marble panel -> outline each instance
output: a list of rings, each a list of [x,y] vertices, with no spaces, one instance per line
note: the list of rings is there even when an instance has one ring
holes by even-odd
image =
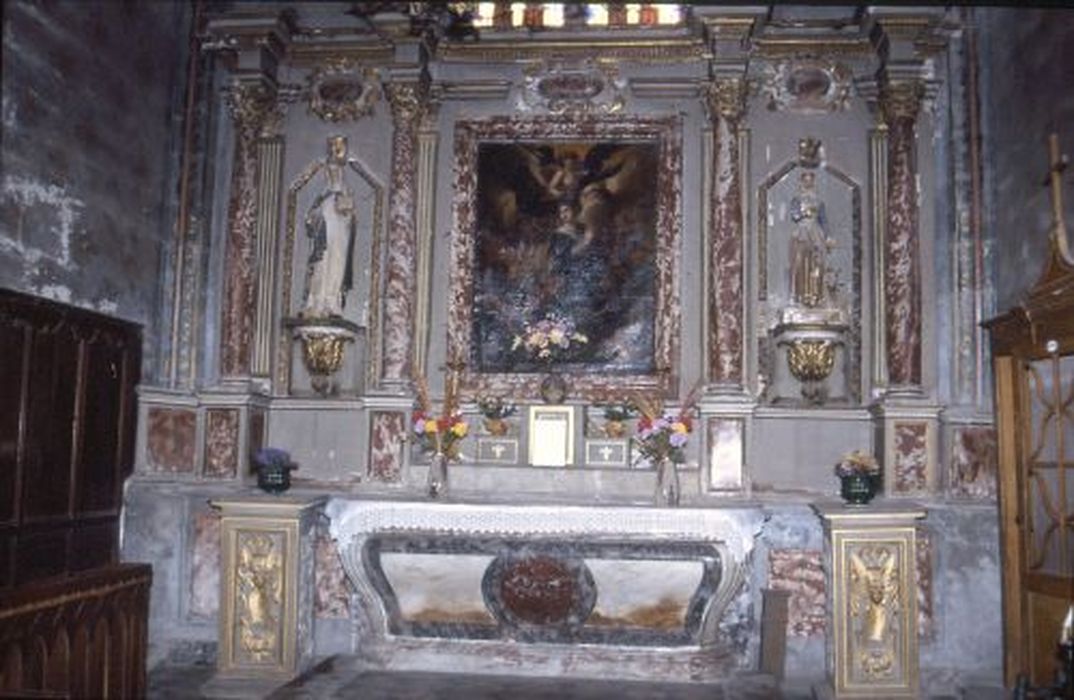
[[[680,629],[686,625],[693,594],[702,584],[705,572],[702,562],[670,561],[588,560],[587,565],[593,576],[599,598],[586,624],[610,627],[641,627],[671,630]]]
[[[350,614],[349,603],[351,588],[347,580],[336,542],[326,532],[322,531],[317,534],[314,545],[315,567],[315,582],[314,605],[315,616],[320,619],[329,619],[348,618]]]
[[[193,410],[158,407],[150,407],[147,412],[147,462],[151,471],[177,473],[190,473],[194,472],[196,437],[196,414]]]
[[[482,583],[485,572],[494,559],[492,555],[470,555],[399,553],[382,553],[379,558],[385,579],[395,594],[395,604],[401,621],[409,623],[469,623],[496,625],[496,620],[485,606]]]
[[[204,471],[205,476],[216,478],[234,478],[237,472],[239,451],[239,411],[235,409],[208,409],[206,413],[206,437]]]
[[[894,485],[896,493],[912,493],[926,490],[928,454],[927,445],[927,424],[923,422],[908,422],[896,421],[894,425]]]
[[[916,564],[918,627],[918,634],[920,639],[932,639],[935,635],[933,596],[933,551],[932,538],[929,532],[923,528],[919,528],[917,532],[916,549]]]
[[[406,414],[398,411],[374,411],[371,418],[370,443],[370,453],[368,474],[374,481],[389,482],[397,482],[401,480],[402,473],[404,441],[406,436]]]
[[[267,418],[266,411],[253,407],[250,411],[249,436],[248,442],[249,444],[248,454],[253,455],[262,448],[265,447]]]
[[[708,488],[712,490],[727,490],[740,489],[742,485],[742,475],[744,459],[744,420],[736,418],[709,418],[707,422],[709,454],[709,471]]]
[[[788,604],[788,635],[805,637],[824,634],[826,625],[826,588],[823,564],[823,554],[821,550],[789,548],[785,549],[774,549],[769,552],[769,585],[772,589],[790,592]]]
[[[194,515],[192,522],[193,533],[190,557],[190,594],[188,610],[190,616],[200,618],[215,618],[219,608],[220,578],[220,518],[218,513],[210,511]]]
[[[951,497],[984,500],[994,500],[996,496],[997,458],[995,429],[991,426],[956,427],[952,431],[952,450],[948,476],[948,489]]]

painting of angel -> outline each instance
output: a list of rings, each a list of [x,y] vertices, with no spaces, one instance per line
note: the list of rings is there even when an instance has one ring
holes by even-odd
[[[654,368],[654,316],[656,305],[657,178],[659,147],[655,142],[485,142],[478,146],[477,221],[475,256],[473,335],[476,365],[481,372],[536,372],[545,370],[550,361],[519,352],[512,340],[528,325],[550,317],[566,320],[587,342],[572,345],[572,353],[557,356],[551,361],[568,371],[596,371],[616,373],[651,373]]]

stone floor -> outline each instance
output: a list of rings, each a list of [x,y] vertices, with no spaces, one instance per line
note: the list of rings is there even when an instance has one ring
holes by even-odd
[[[391,672],[363,669],[347,657],[333,657],[323,662],[302,678],[275,689],[234,683],[208,691],[203,688],[213,675],[213,667],[204,665],[178,666],[171,665],[159,666],[150,673],[148,699],[153,700],[186,700],[196,698],[231,697],[264,698],[271,700],[295,700],[345,698],[357,700],[733,700],[810,700],[808,689],[782,691],[770,677],[758,675],[737,677],[722,684],[657,683],[590,679],[536,678],[437,673]]]

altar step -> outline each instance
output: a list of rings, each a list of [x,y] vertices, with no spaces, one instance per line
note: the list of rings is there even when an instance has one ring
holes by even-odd
[[[305,675],[268,693],[243,693],[241,684],[232,688],[238,691],[232,697],[265,698],[272,700],[347,699],[356,700],[815,700],[810,682],[787,683],[780,687],[771,677],[759,674],[740,675],[720,683],[699,684],[631,681],[466,674],[377,671],[362,668],[359,661],[352,657],[332,657],[324,661]],[[153,700],[189,700],[212,697],[201,691],[214,673],[214,667],[206,664],[157,666],[149,675],[148,699]],[[974,687],[952,695],[931,696],[929,700],[1001,700],[1009,696],[1000,688]]]

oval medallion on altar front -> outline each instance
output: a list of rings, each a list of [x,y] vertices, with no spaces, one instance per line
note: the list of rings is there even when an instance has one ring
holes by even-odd
[[[576,590],[575,577],[565,563],[548,556],[533,556],[516,561],[506,567],[500,582],[501,598],[506,609],[521,621],[533,624],[561,624],[569,618]]]
[[[591,573],[581,560],[570,557],[562,557],[551,551],[522,551],[496,557],[486,571],[483,586],[487,605],[496,617],[517,630],[528,630],[524,635],[537,635],[550,640],[582,625],[595,606],[596,594]]]

